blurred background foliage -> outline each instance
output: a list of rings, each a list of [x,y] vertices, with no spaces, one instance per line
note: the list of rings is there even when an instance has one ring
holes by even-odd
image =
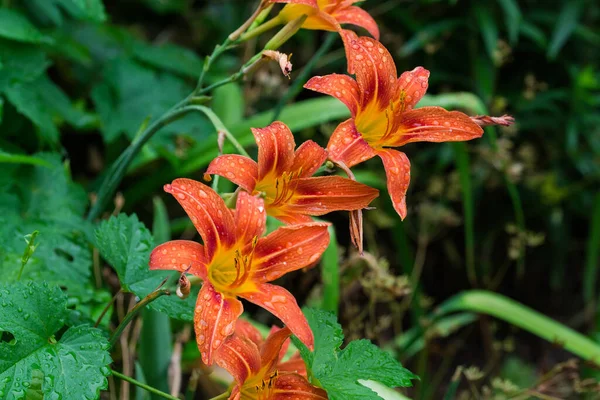
[[[512,114],[518,122],[513,128],[487,128],[484,138],[464,144],[412,144],[404,149],[413,163],[408,218],[401,223],[385,194],[374,202],[375,210],[366,212],[365,235],[367,254],[361,259],[349,245],[346,214],[331,215],[339,244],[330,249],[323,260],[323,280],[317,268],[284,283],[304,302],[339,311],[348,339],[367,337],[387,348],[422,379],[407,395],[414,399],[465,398],[579,398],[585,393],[598,399],[597,370],[576,360],[557,343],[552,344],[491,317],[466,312],[435,320],[436,307],[458,292],[475,288],[501,293],[600,341],[598,276],[600,249],[600,4],[592,0],[435,0],[407,1],[381,0],[362,3],[380,24],[381,40],[394,56],[399,72],[421,65],[431,71],[428,103],[457,108],[472,114]],[[17,272],[25,244],[23,236],[39,229],[39,245],[26,272],[30,278],[57,282],[64,286],[83,318],[95,318],[119,287],[114,273],[89,250],[93,227],[84,217],[106,169],[146,125],[193,90],[205,56],[250,15],[256,2],[228,0],[1,0],[0,17],[0,180],[4,189],[0,196],[0,271],[7,280]],[[297,143],[310,138],[323,145],[345,112],[331,101],[301,108],[316,94],[298,90],[310,76],[345,71],[344,51],[336,34],[302,30],[281,49],[293,55],[294,72],[288,81],[273,64],[245,80],[214,90],[209,105],[244,145],[253,144],[248,127],[267,125],[278,113],[294,130]],[[132,164],[110,211],[135,212],[146,225],[155,227],[155,243],[178,237],[193,238],[195,234],[174,201],[162,193],[161,185],[178,176],[200,179],[207,164],[217,153],[215,128],[202,115],[189,115],[161,130],[143,148]],[[189,326],[152,311],[146,312],[135,371],[166,391],[169,385],[163,372],[175,348],[183,346],[184,381],[196,366],[197,351],[189,340]],[[269,34],[243,44],[220,57],[206,78],[210,84],[231,75],[268,40]],[[356,168],[357,179],[385,191],[382,166],[376,160]],[[256,319],[268,325],[273,320],[249,306]],[[209,394],[211,382],[193,375]],[[127,308],[127,297],[116,304],[117,314]],[[222,180],[223,193],[232,187]],[[148,355],[159,350],[156,360]]]

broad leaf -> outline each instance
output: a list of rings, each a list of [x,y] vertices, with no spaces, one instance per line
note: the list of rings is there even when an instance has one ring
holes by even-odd
[[[140,298],[145,297],[159,286],[166,277],[171,277],[170,282],[174,282],[178,273],[169,271],[150,271],[148,265],[149,255],[154,247],[154,243],[151,232],[138,219],[136,215],[128,216],[124,214],[120,214],[103,221],[96,231],[96,244],[103,258],[114,268],[118,275],[123,289],[133,293]],[[164,296],[150,303],[151,308],[165,313],[174,318],[186,320],[192,320],[194,307],[198,289],[183,301],[176,296]]]
[[[44,23],[51,23],[55,25],[62,25],[65,13],[74,19],[101,22],[105,20],[106,16],[104,6],[101,0],[27,0],[27,4],[30,11],[37,19]]]
[[[306,309],[305,314],[315,337],[314,351],[310,352],[300,341],[294,340],[299,349],[311,376],[315,383],[319,383],[327,392],[330,400],[380,399],[376,392],[362,385],[358,380],[372,380],[383,384],[391,388],[412,386],[411,380],[418,378],[405,368],[388,353],[380,349],[368,340],[359,340],[351,342],[342,350],[343,336],[342,328],[337,322],[334,314],[325,311],[313,309]]]
[[[49,63],[44,52],[34,45],[14,42],[0,38],[0,65],[2,66],[0,76],[0,92],[15,83],[29,82],[39,78],[49,65]]]
[[[44,40],[44,36],[29,20],[19,13],[10,9],[4,8],[0,8],[0,37],[2,37],[22,42],[33,43],[39,43]]]
[[[7,342],[0,342],[0,398],[21,399],[39,394],[42,377],[41,391],[45,398],[66,398],[93,399],[99,397],[99,391],[107,387],[108,366],[111,362],[108,342],[99,329],[84,325],[68,328],[60,338],[55,337],[63,327],[68,316],[67,297],[59,288],[32,282],[0,286],[0,331],[5,332],[4,337],[10,336],[14,339]]]

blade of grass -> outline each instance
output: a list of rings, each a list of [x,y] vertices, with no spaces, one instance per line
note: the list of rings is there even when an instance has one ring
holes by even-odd
[[[586,255],[586,259],[583,284],[584,284],[584,298],[586,302],[597,300],[596,287],[598,272],[598,260],[600,256],[600,192],[595,197],[592,218],[590,222],[590,230],[587,243]]]
[[[547,56],[550,59],[554,59],[574,31],[578,24],[585,2],[582,0],[573,0],[564,2],[564,5],[558,14],[558,16],[551,40],[548,47]]]
[[[328,230],[330,235],[330,243],[323,255],[322,262],[322,271],[323,293],[322,309],[333,312],[337,315],[339,306],[340,290],[339,283],[340,279],[339,270],[339,258],[338,245],[334,228],[333,226],[329,226]]]
[[[37,157],[24,155],[20,154],[14,154],[8,153],[0,149],[0,163],[28,164],[41,166],[45,167],[50,168],[53,166],[45,160]]]
[[[460,293],[443,302],[435,311],[436,316],[440,317],[453,312],[464,311],[478,312],[492,316],[514,325],[550,342],[558,344],[569,351],[585,360],[600,362],[600,345],[587,337],[556,321],[516,301],[495,293],[481,290],[473,290]]]
[[[502,8],[504,12],[505,18],[505,22],[508,33],[509,41],[511,45],[515,44],[518,38],[522,16],[521,11],[518,4],[516,0],[498,0],[498,2]]]

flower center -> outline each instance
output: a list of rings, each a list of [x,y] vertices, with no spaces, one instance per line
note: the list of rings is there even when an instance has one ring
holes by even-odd
[[[364,109],[360,110],[355,119],[357,129],[370,146],[376,148],[381,148],[395,136],[401,134],[398,129],[399,116],[404,112],[405,106],[405,91],[401,91],[399,98],[394,99],[383,109],[377,101],[371,101]]]
[[[302,173],[302,167],[297,171],[290,171],[282,173],[280,177],[274,178],[265,177],[262,181],[258,183],[253,193],[254,194],[262,192],[265,194],[265,205],[269,208],[276,207],[282,205],[287,204],[294,194],[298,184],[298,179]]]
[[[251,243],[244,245],[235,246],[232,248],[222,252],[215,256],[208,269],[209,279],[218,292],[230,293],[247,291],[252,288],[247,287],[253,284],[248,280],[251,270],[253,257],[258,237],[254,237]]]
[[[262,376],[258,375],[252,379],[248,380],[243,386],[241,390],[241,400],[269,400],[273,394],[276,381],[279,375],[277,369],[274,372],[267,376]]]

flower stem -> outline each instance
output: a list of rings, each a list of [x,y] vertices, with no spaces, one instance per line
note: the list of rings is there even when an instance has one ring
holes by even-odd
[[[267,21],[255,28],[241,35],[239,38],[240,42],[246,41],[259,35],[275,27],[284,23],[284,22],[278,14],[277,16]]]
[[[231,392],[227,391],[223,393],[208,400],[219,400],[228,399],[230,394],[230,393]]]
[[[154,291],[148,295],[139,302],[126,314],[124,318],[118,326],[115,331],[111,337],[109,342],[112,348],[113,347],[123,331],[129,323],[137,314],[142,309],[148,304],[157,299],[165,295],[171,295],[170,291],[166,289],[160,289]]]
[[[163,392],[136,380],[130,377],[120,373],[111,369],[112,375],[117,377],[132,384],[144,389],[151,393],[155,394],[162,397],[166,399],[175,400],[179,400],[179,398]]]

